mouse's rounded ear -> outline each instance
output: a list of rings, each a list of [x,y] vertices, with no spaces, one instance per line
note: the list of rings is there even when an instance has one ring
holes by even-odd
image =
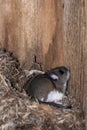
[[[49,75],[52,80],[58,80],[59,78],[56,74],[52,73]]]

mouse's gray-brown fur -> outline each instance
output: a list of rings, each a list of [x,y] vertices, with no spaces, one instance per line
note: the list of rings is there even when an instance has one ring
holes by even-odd
[[[65,105],[58,102],[63,99],[65,96],[67,88],[67,83],[70,77],[70,72],[68,68],[64,67],[58,67],[56,68],[55,68],[45,72],[46,73],[40,74],[39,74],[29,79],[25,85],[24,84],[24,88],[27,94],[36,99],[40,102],[52,105],[52,103],[54,107],[55,106],[65,108],[69,108],[69,106],[67,105]]]

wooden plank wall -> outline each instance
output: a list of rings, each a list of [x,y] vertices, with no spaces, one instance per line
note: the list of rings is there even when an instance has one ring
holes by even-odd
[[[5,47],[12,51],[19,58],[21,63],[23,67],[29,67],[32,63],[33,56],[36,55],[38,63],[39,62],[41,62],[43,67],[46,68],[54,67],[54,66],[63,64],[63,28],[62,30],[63,26],[62,27],[63,22],[62,15],[63,15],[62,10],[62,3],[61,1],[51,0],[14,0],[0,0],[0,7],[1,11],[0,16],[0,27],[1,25],[0,34],[1,34],[0,39],[1,44]]]
[[[85,112],[86,118],[87,120],[87,25],[87,1],[85,0],[0,0],[0,46],[5,48],[8,50],[12,51],[16,57],[20,60],[21,65],[24,69],[27,68],[29,69],[32,64],[33,64],[34,60],[34,56],[36,56],[36,58],[37,62],[41,63],[43,69],[49,69],[57,66],[64,65],[69,66],[71,70],[71,80],[69,86],[69,91],[77,100],[81,102],[81,106],[84,112]]]
[[[84,50],[83,50],[85,39],[85,32],[86,24],[85,26],[85,21],[84,17],[85,19],[84,13],[85,15],[85,11],[83,7],[84,1],[82,0],[64,0],[64,6],[65,4],[64,9],[64,54],[65,64],[70,66],[72,75],[71,78],[72,78],[71,87],[72,85],[70,92],[71,90],[72,95],[76,96],[78,100],[82,101],[83,100],[81,95],[83,95],[83,91],[84,87],[83,89],[84,83],[83,79],[84,69]]]
[[[84,5],[84,25],[85,23],[84,34],[85,32],[84,37],[83,50],[84,55],[83,56],[84,70],[84,75],[83,79],[84,85],[84,89],[82,97],[83,97],[83,110],[85,110],[86,124],[86,130],[87,130],[87,1],[85,0]]]

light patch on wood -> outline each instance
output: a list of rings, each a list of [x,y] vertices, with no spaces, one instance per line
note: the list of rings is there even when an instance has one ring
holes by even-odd
[[[44,4],[43,5],[40,9],[40,14],[39,12],[40,17],[39,21],[40,19],[40,24],[39,28],[41,32],[41,34],[39,34],[43,36],[41,36],[42,40],[43,50],[45,54],[48,52],[49,47],[52,42],[52,37],[54,34],[56,27],[56,17],[55,10],[55,6],[54,2],[55,4],[54,0],[48,0],[50,1],[46,1],[46,3],[41,1],[40,4]]]

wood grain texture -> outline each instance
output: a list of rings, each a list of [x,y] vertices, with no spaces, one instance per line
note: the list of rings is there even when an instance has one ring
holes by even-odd
[[[84,89],[82,97],[83,97],[83,110],[85,111],[86,125],[86,130],[87,130],[87,1],[85,0],[84,1],[84,5],[83,3],[84,7],[84,22],[85,26],[84,31],[85,35],[84,33],[84,39],[83,50],[84,54],[83,56],[84,70],[84,79],[83,77],[84,85]]]
[[[77,100],[81,100],[82,91],[81,91],[83,88],[83,79],[82,81],[83,73],[83,50],[84,38],[83,36],[84,30],[82,30],[84,26],[84,24],[82,20],[84,18],[82,12],[83,14],[83,2],[78,0],[74,0],[68,1],[70,0],[64,0],[64,52],[65,64],[70,66],[72,76],[71,77],[71,81],[72,79],[70,86],[71,86],[70,91],[73,94],[71,95],[77,96],[75,97],[79,99]]]
[[[1,34],[2,34],[0,40],[0,41],[2,45],[3,46],[14,53],[19,59],[22,65],[26,63],[27,64],[31,63],[32,56],[34,51],[34,45],[36,42],[37,37],[36,39],[37,31],[36,33],[37,28],[36,23],[37,5],[37,1],[31,0],[30,1],[26,0],[8,0],[0,0],[1,12],[1,18],[0,25],[2,26],[2,30],[0,30]],[[27,61],[27,63],[25,59],[28,58]],[[26,20],[26,24],[25,22]]]
[[[71,80],[69,90],[72,95],[77,99],[77,103],[79,100],[81,104],[81,108],[83,109],[84,115],[87,121],[87,25],[86,27],[87,23],[87,2],[84,0],[76,0],[78,1],[73,0],[69,1],[70,0],[64,0],[64,52],[65,64],[70,66],[71,70]],[[87,122],[86,123],[86,130],[87,128]]]
[[[29,69],[32,64],[33,66],[34,62],[34,56],[36,56],[36,61],[41,64],[42,67],[45,71],[45,69],[49,69],[57,66],[64,65],[69,66],[71,71],[71,80],[69,84],[69,91],[71,95],[77,99],[81,103],[81,107],[85,113],[86,120],[87,118],[87,1],[85,0],[0,0],[0,46],[5,48],[8,50],[12,51],[14,55],[18,58],[21,64],[21,66],[25,69]]]
[[[0,0],[0,7],[1,11],[0,16],[0,27],[1,25],[0,32],[0,41],[2,46],[11,51],[19,58],[20,62],[23,67],[28,67],[32,65],[34,54],[37,58],[37,61],[41,63],[44,69],[49,68],[63,64],[63,25],[62,14],[63,16],[62,9],[62,3],[61,1],[53,0],[27,0],[14,0],[16,1],[11,0],[5,1],[7,0]]]
[[[47,68],[56,67],[54,66],[62,65],[63,63],[63,28],[62,11],[62,2],[60,1],[51,0],[47,1],[46,0],[44,1],[39,1],[38,13],[39,17],[38,20],[40,21],[38,21],[40,25],[39,24],[38,43],[42,45],[42,50],[40,50],[40,55],[42,52],[43,56],[43,60],[40,59],[40,61],[42,61],[44,67]]]

